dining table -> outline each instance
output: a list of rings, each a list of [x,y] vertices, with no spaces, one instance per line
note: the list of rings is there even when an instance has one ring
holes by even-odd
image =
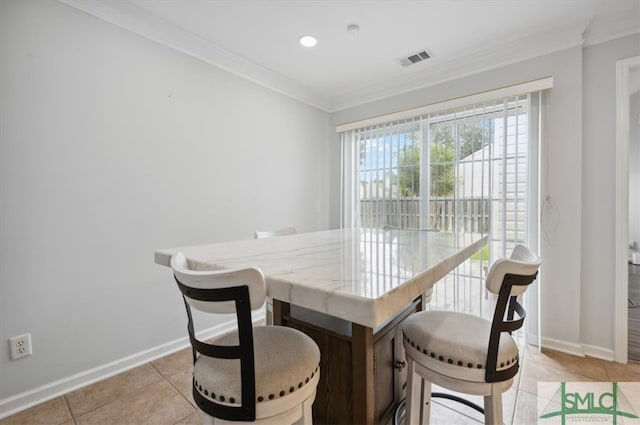
[[[313,423],[386,424],[391,420],[395,408],[404,396],[406,374],[401,332],[402,322],[411,314],[425,308],[434,285],[487,244],[487,234],[467,232],[450,232],[419,229],[348,228],[294,234],[270,238],[228,241],[155,250],[155,263],[170,267],[171,257],[178,252],[184,253],[190,267],[195,270],[213,270],[239,268],[251,266],[259,268],[265,276],[268,298],[273,302],[267,313],[272,316],[272,324],[293,327],[306,333],[318,344],[321,354],[320,379],[313,409]]]

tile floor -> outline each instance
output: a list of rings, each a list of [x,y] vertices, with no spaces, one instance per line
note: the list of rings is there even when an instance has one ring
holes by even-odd
[[[191,372],[191,349],[186,349],[65,395],[9,417],[0,420],[0,425],[29,424],[66,425],[153,424],[164,425],[201,423],[190,394]],[[525,351],[519,380],[503,397],[505,424],[536,424],[536,394],[538,381],[640,381],[640,364],[634,363],[623,365],[590,358],[579,358],[566,354],[547,350],[540,352],[529,346]],[[454,404],[442,399],[435,399],[432,408],[432,424],[478,424],[483,419],[478,413],[459,404]]]

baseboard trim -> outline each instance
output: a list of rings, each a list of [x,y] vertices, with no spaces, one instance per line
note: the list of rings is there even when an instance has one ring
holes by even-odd
[[[585,353],[582,344],[572,343],[564,341],[546,337],[542,337],[541,340],[542,348],[547,348],[553,350],[562,352],[576,356],[581,357],[585,357]],[[537,335],[530,335],[530,339],[537,342]]]
[[[542,337],[542,347],[554,350],[559,351],[570,354],[580,357],[585,357],[585,353],[581,344],[573,343],[568,342],[551,338]]]
[[[113,376],[188,347],[190,343],[187,336],[134,354],[123,358],[44,385],[4,399],[0,400],[0,419],[20,412],[29,408],[102,380]],[[235,320],[230,320],[197,333],[200,339],[208,339],[227,332],[235,327]],[[264,310],[262,309],[252,316],[254,323],[264,322]]]
[[[615,354],[614,350],[592,345],[587,344],[583,344],[583,348],[585,355],[591,357],[600,359],[608,361],[615,361]]]
[[[587,344],[582,344],[570,343],[552,338],[542,337],[542,347],[562,352],[580,357],[584,357],[587,356],[608,361],[615,361],[615,355],[614,350],[593,345]],[[537,341],[537,335],[529,335],[529,340]]]

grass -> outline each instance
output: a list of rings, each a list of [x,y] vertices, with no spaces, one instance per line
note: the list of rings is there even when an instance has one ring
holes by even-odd
[[[484,245],[483,247],[471,256],[472,261],[473,260],[477,260],[488,261],[489,259],[489,247],[488,245]]]

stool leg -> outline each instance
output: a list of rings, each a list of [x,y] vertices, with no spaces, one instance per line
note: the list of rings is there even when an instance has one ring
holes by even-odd
[[[421,423],[427,425],[430,423],[430,418],[431,396],[431,382],[426,380],[427,379],[422,378],[422,386],[421,391],[422,389],[421,418]]]
[[[305,400],[302,407],[303,411],[303,416],[302,414],[303,422],[302,420],[303,425],[312,425],[313,421],[312,416],[312,406],[314,399],[315,398],[310,397],[306,400]]]
[[[407,356],[408,370],[407,368],[408,380],[407,384],[406,411],[405,416],[407,425],[418,424],[428,425],[430,416],[430,403],[431,383],[425,379],[416,372],[416,364],[414,360]]]
[[[492,387],[492,394],[484,397],[485,423],[485,425],[503,425],[502,398],[502,393],[495,393]]]

